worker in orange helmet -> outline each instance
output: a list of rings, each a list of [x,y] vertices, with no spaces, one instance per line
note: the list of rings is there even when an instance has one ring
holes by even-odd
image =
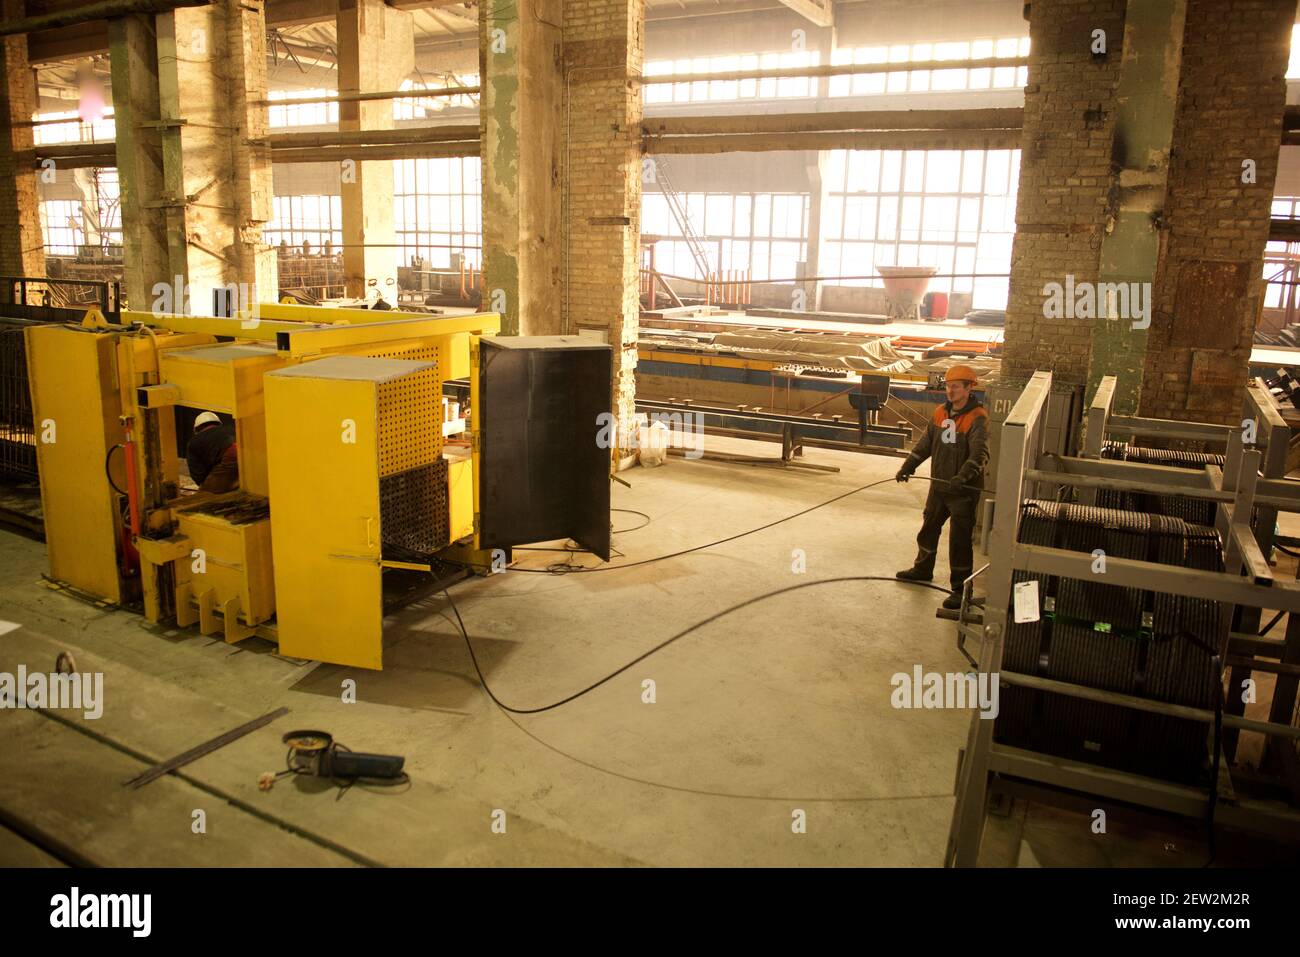
[[[897,578],[909,581],[932,581],[940,536],[944,525],[950,517],[953,523],[949,533],[949,562],[951,593],[943,602],[943,608],[959,608],[962,583],[973,571],[973,528],[984,468],[988,458],[987,437],[987,412],[974,394],[978,376],[971,367],[959,364],[949,368],[944,378],[948,401],[936,407],[924,435],[920,438],[896,475],[897,482],[905,482],[927,458],[931,459],[931,479],[921,529],[917,537],[918,553],[912,567],[895,573]]]

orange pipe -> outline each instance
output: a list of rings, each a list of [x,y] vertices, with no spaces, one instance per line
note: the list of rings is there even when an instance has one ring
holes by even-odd
[[[462,258],[460,262],[460,298],[463,299],[467,298],[465,283],[466,271],[464,258]]]

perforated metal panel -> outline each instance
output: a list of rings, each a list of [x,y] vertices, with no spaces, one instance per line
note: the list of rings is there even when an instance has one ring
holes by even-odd
[[[442,447],[440,386],[436,368],[426,370],[378,384],[378,400],[380,477],[386,476],[432,464],[441,456]]]
[[[381,520],[383,553],[385,557],[399,560],[424,557],[450,543],[448,500],[448,464],[440,456],[435,463],[381,478],[380,483]]]

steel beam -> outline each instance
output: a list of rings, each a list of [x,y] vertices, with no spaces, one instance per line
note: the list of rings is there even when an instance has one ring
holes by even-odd
[[[1023,108],[990,108],[986,109],[939,109],[840,111],[805,113],[784,112],[750,115],[714,115],[646,118],[641,126],[646,135],[656,136],[750,133],[783,133],[856,130],[865,131],[901,130],[918,131],[963,130],[1022,130]]]
[[[0,36],[33,33],[39,31],[76,25],[97,20],[104,20],[134,14],[151,14],[167,12],[177,8],[207,5],[211,0],[103,0],[80,5],[65,10],[0,22]]]
[[[651,155],[844,149],[927,150],[994,150],[1019,148],[1022,143],[1020,130],[986,129],[963,130],[831,131],[800,133],[767,133],[679,136],[646,136],[643,140],[644,151]]]
[[[680,83],[776,78],[819,77],[942,70],[966,70],[987,68],[1028,66],[1029,57],[990,57],[971,60],[914,61],[903,63],[833,64],[806,67],[741,70],[736,71],[631,76],[628,81],[639,83],[644,86]]]
[[[498,331],[501,318],[492,312],[465,316],[441,318],[428,317],[399,319],[391,321],[374,321],[364,324],[345,324],[326,327],[296,327],[278,332],[276,339],[278,350],[295,357],[307,356],[351,349],[367,345],[464,333],[476,335],[491,335]]]

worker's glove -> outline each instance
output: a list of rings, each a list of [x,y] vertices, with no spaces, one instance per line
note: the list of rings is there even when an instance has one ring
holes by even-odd
[[[898,471],[895,477],[897,482],[903,483],[907,482],[915,470],[916,466],[906,462]]]
[[[959,473],[948,481],[949,490],[956,492],[964,490],[967,479],[962,473]]]

